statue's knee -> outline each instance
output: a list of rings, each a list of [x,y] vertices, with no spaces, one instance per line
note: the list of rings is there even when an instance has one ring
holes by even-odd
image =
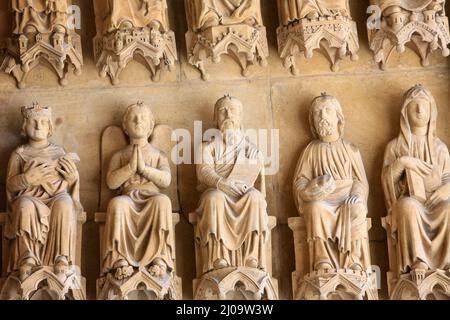
[[[416,218],[418,210],[419,205],[418,201],[414,199],[409,197],[406,197],[399,200],[396,205],[396,211],[399,218],[404,219],[412,219]]]
[[[115,212],[119,211],[126,210],[129,208],[129,201],[127,201],[126,197],[122,196],[117,196],[119,197],[116,197],[111,200],[110,201],[108,205],[108,212]]]
[[[58,213],[68,213],[73,212],[74,208],[73,202],[71,198],[69,197],[65,198],[63,198],[55,201],[55,202],[52,209],[54,209],[51,211]]]
[[[225,203],[226,199],[225,193],[222,193],[224,192],[218,190],[214,190],[207,193],[205,196],[206,201],[211,204],[216,205],[220,205]]]
[[[323,206],[320,202],[314,201],[312,202],[308,202],[304,207],[305,214],[309,214],[314,215],[316,216],[321,214],[323,211]]]
[[[249,198],[252,202],[260,202],[265,200],[262,194],[257,190],[254,189],[250,191],[247,194]]]
[[[22,216],[31,216],[35,215],[35,206],[33,202],[30,199],[26,198],[20,198],[18,201],[18,209]]]
[[[357,204],[352,204],[350,205],[350,209],[351,215],[353,220],[365,219],[367,216],[367,211],[365,205],[362,203],[355,203]]]
[[[170,198],[166,195],[162,194],[160,194],[153,197],[153,201],[155,201],[160,207],[165,208],[171,208],[171,202]]]

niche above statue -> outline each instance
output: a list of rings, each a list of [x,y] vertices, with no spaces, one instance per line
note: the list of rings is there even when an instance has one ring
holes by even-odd
[[[258,62],[263,66],[267,66],[267,59],[269,52],[265,28],[262,21],[260,0],[185,0],[188,28],[186,36],[187,53],[189,63],[196,67],[201,73],[203,80],[208,80],[210,76],[206,70],[205,64],[209,58],[215,63],[220,63],[222,55],[231,55],[241,66],[243,76],[250,76],[249,67]]]
[[[94,40],[94,53],[96,62],[102,77],[109,76],[114,85],[119,83],[121,73],[132,60],[143,59],[144,65],[150,69],[152,80],[159,81],[162,70],[167,69],[171,72],[175,67],[177,56],[177,52],[174,32],[170,30],[166,0],[94,0],[97,34]]]
[[[32,70],[39,65],[49,65],[50,69],[55,72],[59,79],[60,84],[64,86],[68,84],[68,75],[71,70],[77,75],[81,74],[81,70],[83,63],[81,40],[80,36],[75,32],[76,16],[72,11],[71,0],[40,0],[26,1],[10,0],[13,17],[13,30],[12,35],[7,41],[5,57],[0,65],[0,70],[12,75],[16,79],[19,89],[25,88],[26,79]]]

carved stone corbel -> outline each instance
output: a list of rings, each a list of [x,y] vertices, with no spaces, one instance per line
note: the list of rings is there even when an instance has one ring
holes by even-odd
[[[25,81],[30,72],[44,61],[48,63],[59,79],[61,86],[68,85],[68,75],[71,70],[77,75],[81,74],[83,62],[81,39],[72,27],[69,19],[71,0],[62,0],[54,2],[47,2],[43,0],[37,0],[34,5],[23,2],[12,1],[12,11],[15,23],[13,34],[7,41],[5,57],[0,65],[0,70],[12,75],[16,79],[19,89],[25,88]]]
[[[127,65],[138,56],[142,57],[145,65],[150,70],[153,81],[159,81],[162,70],[167,69],[171,72],[175,67],[177,56],[175,34],[170,28],[167,13],[167,5],[166,0],[143,1],[139,0],[95,0],[94,4],[96,17],[97,34],[94,40],[94,53],[96,62],[102,77],[109,76],[114,86],[120,82],[120,75]]]
[[[387,63],[395,49],[398,53],[404,53],[407,47],[411,48],[420,58],[423,66],[429,66],[429,57],[431,53],[437,50],[441,51],[443,56],[446,57],[450,55],[450,50],[447,48],[450,41],[448,18],[445,13],[445,0],[415,1],[396,1],[377,0],[371,0],[371,4],[379,11],[379,17],[368,31],[370,47],[374,54],[375,61],[380,64],[381,69],[386,69]]]
[[[230,55],[236,60],[242,69],[242,75],[246,77],[250,75],[249,67],[258,62],[263,67],[267,66],[267,59],[269,52],[265,28],[262,22],[260,0],[239,1],[235,4],[221,0],[213,2],[213,4],[207,4],[205,0],[185,0],[188,24],[188,31],[186,35],[187,54],[189,63],[197,68],[201,73],[203,80],[208,80],[211,76],[207,73],[205,65],[209,58],[214,63],[220,63],[222,55]]]
[[[339,62],[349,54],[353,62],[358,59],[357,53],[359,49],[358,36],[356,24],[351,17],[348,4],[348,0],[339,0],[332,4],[324,4],[316,1],[298,2],[294,2],[287,0],[278,0],[278,6],[280,13],[280,27],[277,29],[279,53],[285,67],[289,69],[296,76],[299,71],[294,57],[302,52],[307,60],[312,58],[315,50],[319,51],[329,59],[331,63],[331,69],[335,72],[339,70]]]

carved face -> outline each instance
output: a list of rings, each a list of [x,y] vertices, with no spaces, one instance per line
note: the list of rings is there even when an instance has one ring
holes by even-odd
[[[326,100],[316,106],[313,114],[314,120],[314,126],[316,130],[320,137],[330,136],[336,133],[338,129],[339,118],[336,109],[330,100]]]
[[[408,119],[411,127],[423,127],[427,126],[430,120],[430,103],[427,99],[423,98],[414,98],[408,105],[407,109]]]
[[[235,131],[241,129],[241,107],[234,103],[224,103],[218,110],[217,118],[218,122],[219,128],[222,132],[229,131]]]
[[[27,119],[26,118],[25,127],[25,131],[28,137],[33,140],[36,141],[42,141],[48,139],[50,132],[50,120],[48,117],[44,116],[34,116],[34,117]]]
[[[125,127],[128,135],[132,138],[145,138],[149,137],[153,129],[150,119],[150,114],[144,109],[136,107],[130,110],[125,121]]]

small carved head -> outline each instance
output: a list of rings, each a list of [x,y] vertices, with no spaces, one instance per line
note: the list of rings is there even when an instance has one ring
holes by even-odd
[[[42,107],[39,103],[35,102],[30,106],[24,106],[21,108],[23,119],[22,131],[22,135],[36,141],[40,141],[48,139],[53,133],[52,112],[50,107]]]
[[[217,128],[223,132],[227,130],[238,130],[242,129],[242,119],[243,105],[241,101],[236,98],[229,95],[225,95],[225,96],[218,100],[215,105],[214,114],[214,122]]]
[[[341,106],[338,100],[333,96],[323,93],[313,100],[310,111],[309,118],[311,130],[315,138],[321,138],[334,135],[334,134],[338,133],[340,138],[343,136],[345,121]]]
[[[141,138],[145,137],[149,138],[153,131],[155,124],[155,120],[153,114],[148,106],[147,106],[141,101],[128,107],[123,117],[122,127],[125,132],[129,137],[134,138]]]

